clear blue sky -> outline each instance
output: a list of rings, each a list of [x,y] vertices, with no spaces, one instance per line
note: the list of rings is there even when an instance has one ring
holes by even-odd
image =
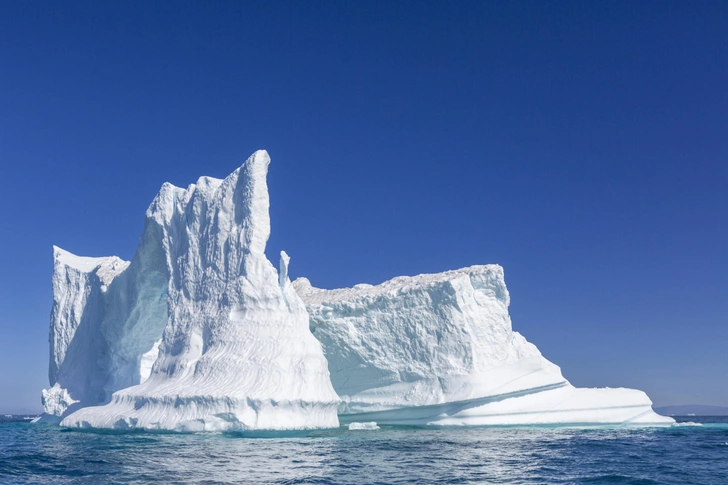
[[[226,176],[259,147],[269,150],[272,229],[269,257],[284,249],[292,256],[291,274],[328,288],[485,263],[503,264],[511,295],[513,324],[578,386],[628,386],[646,390],[657,405],[691,403],[728,404],[728,2],[443,2],[17,2],[0,5],[0,223],[0,412],[39,411],[40,389],[46,387],[53,243],[79,255],[132,257],[141,232],[144,212],[164,180],[184,187],[202,175]]]

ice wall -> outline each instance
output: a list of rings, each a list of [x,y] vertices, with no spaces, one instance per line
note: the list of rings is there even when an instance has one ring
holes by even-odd
[[[54,246],[53,294],[54,298],[49,337],[50,349],[49,380],[53,387],[42,392],[42,399],[47,420],[58,421],[71,405],[76,407],[103,402],[106,398],[104,389],[109,376],[109,346],[102,333],[101,324],[108,304],[107,291],[113,280],[128,267],[129,263],[116,257],[98,258],[79,257]]]

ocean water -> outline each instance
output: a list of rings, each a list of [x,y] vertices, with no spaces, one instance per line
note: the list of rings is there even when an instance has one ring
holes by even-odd
[[[54,426],[28,423],[0,423],[0,484],[225,484],[229,483],[328,484],[468,483],[527,484],[696,484],[715,485],[728,484],[728,418],[689,417],[679,421],[700,421],[702,426],[690,424],[668,428],[638,429],[485,428],[465,429],[432,429],[383,426],[376,430],[350,431],[346,428],[310,433],[306,436],[282,438],[251,438],[222,434],[174,434],[89,432],[64,430]]]

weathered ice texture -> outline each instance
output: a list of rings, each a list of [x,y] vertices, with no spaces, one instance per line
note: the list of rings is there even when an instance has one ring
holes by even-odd
[[[564,379],[559,368],[544,358],[536,347],[512,329],[508,309],[510,301],[500,265],[486,265],[434,274],[395,278],[377,286],[362,284],[348,289],[326,290],[314,288],[306,278],[298,278],[293,285],[308,307],[312,332],[324,346],[334,387],[342,400],[339,411],[342,422],[374,421],[379,424],[444,425],[591,424],[670,424],[673,420],[653,413],[650,399],[641,391],[625,389],[576,389]]]
[[[269,154],[259,150],[225,180],[203,177],[185,190],[165,183],[146,213],[145,228],[137,251],[130,264],[115,258],[80,258],[61,250],[55,249],[54,304],[51,322],[50,389],[43,392],[46,420],[59,420],[62,426],[78,427],[162,429],[184,431],[218,430],[251,431],[311,429],[338,426],[336,411],[339,400],[332,387],[321,345],[310,333],[306,309],[287,276],[288,256],[282,252],[280,274],[263,254],[270,232],[268,188],[266,182]]]

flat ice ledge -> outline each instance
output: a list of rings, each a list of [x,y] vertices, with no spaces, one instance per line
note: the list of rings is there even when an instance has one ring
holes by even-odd
[[[118,261],[128,266],[128,263],[115,256],[101,257],[90,257],[78,256],[57,246],[53,246],[53,252],[54,260],[58,261],[64,265],[84,273],[88,273],[91,272],[103,264]]]
[[[396,296],[397,294],[424,289],[454,280],[461,276],[475,276],[486,278],[492,282],[495,295],[507,305],[510,303],[508,291],[504,283],[504,271],[501,265],[493,264],[486,265],[474,265],[469,267],[437,273],[415,275],[417,276],[399,276],[376,285],[366,284],[357,284],[350,288],[324,289],[313,287],[308,279],[301,276],[292,282],[297,292],[303,299],[307,306],[345,302],[357,299],[375,298],[381,296]]]

